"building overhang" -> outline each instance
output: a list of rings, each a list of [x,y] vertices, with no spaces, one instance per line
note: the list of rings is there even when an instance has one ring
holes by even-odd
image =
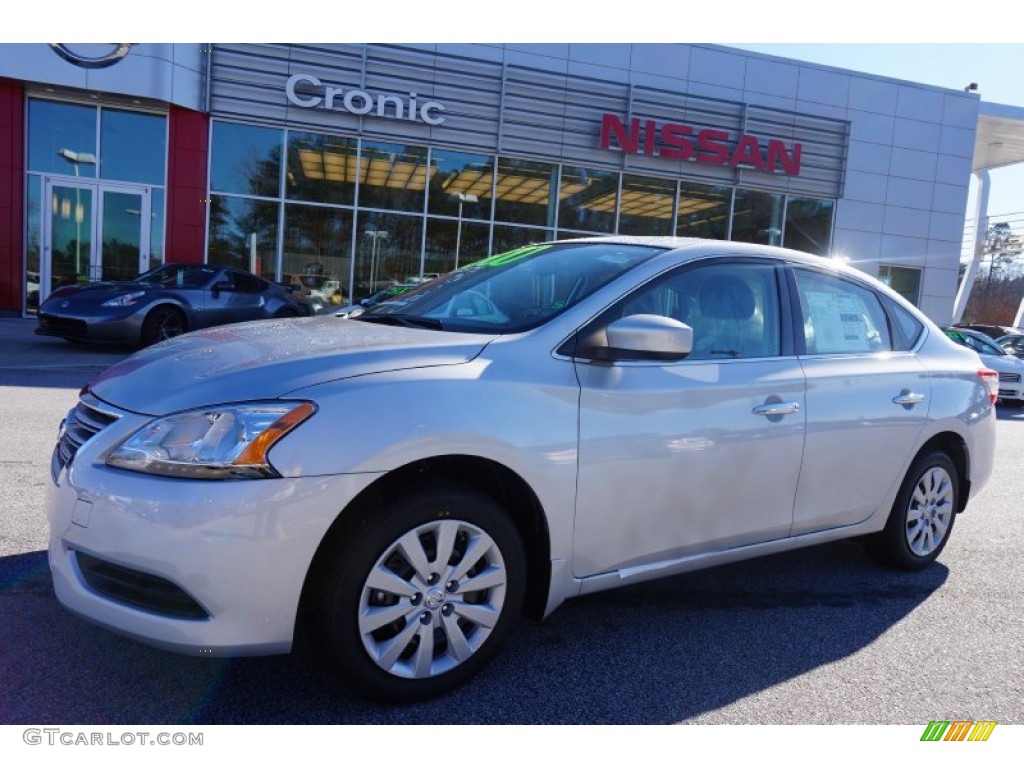
[[[979,110],[972,166],[974,172],[996,169],[1024,162],[1024,107],[981,102]]]

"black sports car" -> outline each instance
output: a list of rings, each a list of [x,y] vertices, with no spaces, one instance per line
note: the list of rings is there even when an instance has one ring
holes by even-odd
[[[306,316],[312,314],[310,307],[293,288],[270,282],[244,270],[203,264],[167,264],[128,281],[100,282],[57,288],[39,308],[36,333],[80,341],[147,345],[199,328],[257,319]]]

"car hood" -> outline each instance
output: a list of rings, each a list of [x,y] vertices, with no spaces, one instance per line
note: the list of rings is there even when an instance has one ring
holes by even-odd
[[[131,281],[103,281],[60,287],[53,291],[48,298],[46,303],[50,303],[55,300],[73,300],[77,302],[100,303],[116,296],[138,291],[151,290],[158,287],[151,283]]]
[[[494,335],[464,334],[366,323],[331,316],[284,320],[267,320],[217,327],[180,336],[143,350],[104,371],[88,387],[95,396],[121,409],[154,416],[217,403],[279,398],[294,390],[328,381],[393,370],[465,363],[477,357]]]

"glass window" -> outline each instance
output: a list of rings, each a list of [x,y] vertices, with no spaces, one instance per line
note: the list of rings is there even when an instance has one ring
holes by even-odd
[[[461,153],[450,150],[431,150],[431,174],[428,205],[430,213],[453,216],[468,219],[486,220],[490,219],[493,188],[494,158],[489,156]]]
[[[554,200],[551,193],[557,177],[557,166],[549,164],[499,157],[495,209],[495,219],[505,222],[552,227],[555,219]]]
[[[355,244],[355,284],[353,288],[353,299],[358,301],[394,284],[408,282],[419,279],[421,272],[420,254],[422,249],[423,221],[421,217],[361,211],[358,217]]]
[[[828,256],[830,252],[831,235],[834,201],[819,199],[789,198],[786,208],[785,230],[783,243],[786,247],[822,256]]]
[[[160,266],[164,261],[165,203],[164,205],[165,194],[162,189],[154,188],[151,194],[151,216],[150,245],[150,256],[149,269],[154,269]]]
[[[558,228],[601,233],[614,233],[619,177],[619,173],[612,171],[596,170],[577,167],[563,166],[559,186],[559,207]]]
[[[619,233],[630,235],[671,235],[676,191],[676,183],[671,180],[628,175],[623,175],[620,200]]]
[[[527,227],[518,227],[499,225],[495,225],[493,233],[492,253],[499,253],[508,251],[521,246],[539,243],[551,240],[552,236],[551,230],[540,229]]]
[[[30,99],[28,106],[28,158],[29,170],[47,173],[57,173],[83,177],[96,177],[97,156],[97,111],[95,107],[34,99]]]
[[[211,149],[211,187],[212,191],[273,197],[279,196],[282,132],[278,129],[216,121],[213,125],[213,145]]]
[[[692,326],[694,334],[694,347],[687,360],[716,360],[778,356],[780,352],[780,318],[776,272],[773,265],[736,262],[719,263],[702,266],[682,268],[652,282],[631,294],[615,308],[605,322],[617,317],[638,314],[655,314],[669,317]]]
[[[298,200],[353,205],[355,201],[355,193],[357,169],[357,143],[356,139],[322,134],[289,132],[285,192],[288,198]]]
[[[911,350],[917,342],[924,328],[923,324],[907,310],[889,297],[883,297],[883,302],[888,310],[890,315],[893,319],[894,350],[901,351]]]
[[[351,293],[349,284],[351,260],[353,213],[347,210],[318,206],[287,204],[285,210],[284,249],[282,275],[284,281],[299,285],[304,294],[322,305],[344,304]]]
[[[26,255],[25,293],[26,301],[26,311],[31,312],[37,312],[39,305],[41,284],[40,237],[42,212],[41,207],[41,181],[39,177],[29,175],[28,180],[27,202]]]
[[[783,195],[736,188],[731,240],[777,246],[782,244],[784,199]]]
[[[427,181],[427,148],[423,147],[381,143],[363,142],[360,164],[359,206],[363,208],[376,208],[419,213],[423,211]]]
[[[210,204],[210,223],[208,263],[248,270],[272,280],[276,280],[276,262],[278,203],[213,195]]]
[[[429,218],[427,222],[427,235],[424,262],[424,274],[432,276],[446,273],[487,256],[490,231],[490,227],[488,223],[457,221]]]
[[[164,185],[165,179],[167,133],[165,116],[109,109],[102,109],[101,114],[101,161],[100,176],[105,179],[127,181],[155,185]]]
[[[725,186],[710,186],[685,182],[681,182],[679,190],[676,235],[680,237],[694,237],[727,240],[729,235],[730,208],[733,188]]]
[[[878,277],[880,281],[888,286],[916,306],[919,302],[921,275],[921,270],[914,268],[880,265]]]
[[[803,320],[806,354],[853,354],[892,350],[892,346],[886,315],[875,293],[846,279],[831,275],[803,269],[794,269]]]

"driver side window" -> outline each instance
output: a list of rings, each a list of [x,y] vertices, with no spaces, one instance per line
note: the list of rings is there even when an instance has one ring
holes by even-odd
[[[631,294],[619,306],[619,317],[637,314],[651,314],[669,317],[691,326],[694,332],[694,348],[686,360],[719,360],[780,356],[780,319],[776,269],[773,263],[739,262],[719,263],[691,266],[673,272],[655,280]]]

